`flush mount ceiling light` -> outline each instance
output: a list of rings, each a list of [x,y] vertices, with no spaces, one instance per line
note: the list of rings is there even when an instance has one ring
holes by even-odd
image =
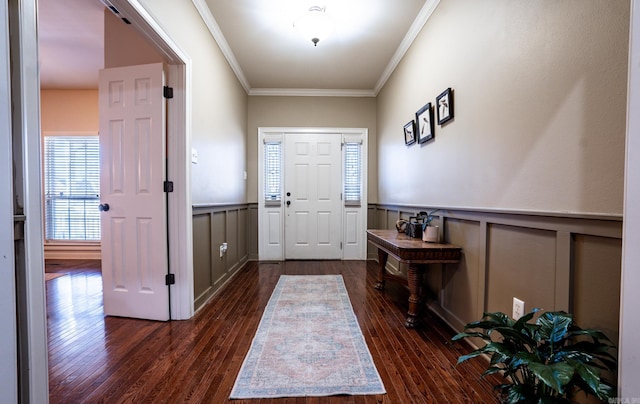
[[[311,6],[309,11],[297,19],[294,23],[294,27],[302,34],[304,38],[310,40],[316,46],[319,41],[326,38],[329,35],[333,28],[333,23],[330,17],[325,12],[325,7]]]

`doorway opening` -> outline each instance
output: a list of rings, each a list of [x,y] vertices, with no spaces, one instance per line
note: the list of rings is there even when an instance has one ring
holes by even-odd
[[[166,159],[171,163],[167,165],[167,180],[174,181],[175,186],[174,193],[167,194],[167,226],[169,234],[169,265],[176,280],[175,286],[171,286],[172,303],[170,307],[173,319],[186,319],[193,315],[192,280],[191,251],[188,247],[191,243],[191,209],[189,183],[188,179],[190,167],[186,162],[185,152],[188,148],[189,134],[186,122],[187,110],[186,96],[190,89],[187,64],[188,59],[169,37],[155,22],[141,5],[136,1],[115,0],[110,2],[110,9],[118,9],[117,18],[102,8],[105,21],[116,20],[117,30],[128,30],[131,39],[131,31],[137,38],[131,40],[135,42],[138,50],[141,42],[163,59],[168,86],[174,88],[174,98],[167,103],[166,128],[167,137],[166,146]],[[81,250],[77,258],[100,259],[100,252],[95,248],[82,246],[75,251]],[[121,58],[115,61],[113,55],[104,58],[112,60],[105,65],[122,64],[132,64]],[[59,13],[67,10],[61,2],[57,1],[52,5]],[[122,41],[122,34],[117,34],[117,42]],[[131,25],[124,25],[120,19],[127,20]],[[97,93],[97,79],[94,89]],[[98,124],[94,125],[96,133]],[[51,0],[38,0],[42,2]]]

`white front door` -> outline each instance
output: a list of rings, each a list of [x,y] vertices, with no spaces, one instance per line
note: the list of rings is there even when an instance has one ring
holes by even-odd
[[[342,187],[342,164],[341,145],[342,137],[341,133],[303,134],[285,134],[284,163],[285,259],[341,259],[342,223],[341,217],[342,213],[341,193]]]
[[[102,268],[104,307],[105,315],[121,316],[164,321],[169,319],[169,295],[165,280],[167,272],[167,233],[164,185],[165,173],[165,101],[163,97],[164,76],[161,63],[108,69],[100,71],[99,94],[101,167],[101,206],[109,208],[102,211]]]

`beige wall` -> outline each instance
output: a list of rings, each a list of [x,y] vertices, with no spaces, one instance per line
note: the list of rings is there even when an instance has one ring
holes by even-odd
[[[98,133],[99,126],[98,103],[98,91],[97,90],[41,90],[40,96],[41,108],[41,130],[43,133],[48,132],[79,132]]]
[[[490,3],[459,0],[442,0],[437,8],[378,97],[378,147],[379,201],[383,203],[422,204],[433,206],[564,212],[622,214],[629,1],[553,1],[515,2],[508,0],[494,0]],[[404,146],[402,128],[426,102],[434,103],[437,95],[448,87],[454,89],[455,119],[442,127],[436,125],[434,140],[423,145]]]
[[[247,202],[257,202],[258,167],[257,144],[259,127],[315,127],[368,128],[369,155],[368,166],[368,200],[370,204],[377,200],[376,103],[375,98],[339,97],[308,97],[250,96],[249,101],[247,164],[249,174],[247,184]]]
[[[130,25],[126,24],[111,12],[105,9],[104,14],[104,56],[105,68],[109,68],[163,62],[163,56],[144,38]]]
[[[200,162],[191,166],[192,204],[235,203],[246,201],[244,174],[246,166],[247,96],[191,1],[159,0],[142,0],[141,3],[190,60],[190,72],[191,96],[189,102],[191,109],[191,115],[187,117],[192,133],[191,146],[197,150]]]

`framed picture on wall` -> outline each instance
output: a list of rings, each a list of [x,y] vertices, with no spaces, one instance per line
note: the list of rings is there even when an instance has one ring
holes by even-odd
[[[416,140],[415,137],[415,127],[414,122],[413,120],[408,123],[404,125],[404,134],[405,144],[408,145],[414,144]]]
[[[416,112],[416,128],[418,140],[419,143],[423,143],[433,138],[434,137],[433,110],[430,102],[426,104]]]
[[[453,98],[453,94],[450,87],[448,88],[440,94],[436,99],[436,106],[437,110],[438,124],[441,125],[449,121],[454,117]]]

